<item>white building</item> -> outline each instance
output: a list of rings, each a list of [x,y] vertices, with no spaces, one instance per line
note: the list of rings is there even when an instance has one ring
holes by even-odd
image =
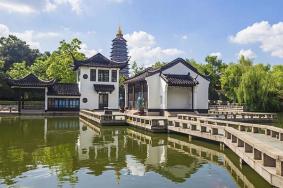
[[[137,75],[128,79],[125,83],[125,101],[126,107],[131,110],[137,110],[137,104],[136,104],[138,97],[143,98],[144,102],[145,110],[149,115],[166,115],[170,113],[191,112],[195,111],[202,112],[208,112],[208,91],[210,82],[208,78],[197,71],[197,69],[183,59],[178,58],[158,69],[149,68]]]
[[[119,70],[127,66],[127,62],[122,63],[115,62],[106,58],[101,54],[99,53],[88,59],[80,61],[74,61],[74,69],[77,75],[77,81],[80,94],[81,94],[80,99],[80,109],[86,109],[95,110],[108,108],[111,109],[119,109]]]

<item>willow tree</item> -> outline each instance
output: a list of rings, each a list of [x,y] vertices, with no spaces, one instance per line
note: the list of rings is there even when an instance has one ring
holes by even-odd
[[[240,65],[238,64],[230,64],[227,68],[222,75],[220,80],[221,82],[221,86],[223,90],[226,97],[231,101],[236,102],[237,100],[237,90],[240,84],[242,75],[243,73]]]
[[[237,93],[238,101],[245,104],[248,109],[252,111],[275,111],[279,109],[280,105],[276,89],[276,82],[272,79],[272,75],[269,71],[269,67],[259,64],[248,69],[242,76],[240,84]]]
[[[246,58],[243,56],[241,56],[237,63],[233,63],[229,64],[225,70],[223,72],[220,79],[222,89],[224,94],[228,99],[229,100],[233,102],[237,102],[237,91],[240,85],[241,81],[242,75],[246,72],[252,67],[253,63],[250,59]]]

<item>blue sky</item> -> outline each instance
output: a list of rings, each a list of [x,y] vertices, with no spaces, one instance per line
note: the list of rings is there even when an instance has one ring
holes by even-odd
[[[169,61],[177,57],[192,58],[202,63],[207,55],[216,54],[226,62],[236,62],[239,53],[251,58],[257,63],[282,64],[283,60],[283,1],[279,0],[233,0],[135,0],[10,0],[0,0],[0,36],[6,36],[11,33],[25,40],[33,47],[38,48],[42,51],[51,51],[57,48],[60,40],[69,40],[75,36],[83,42],[82,51],[89,56],[99,51],[109,57],[111,41],[114,37],[118,26],[121,25],[129,46],[129,50],[132,60],[136,60],[141,65],[149,65],[158,60]]]

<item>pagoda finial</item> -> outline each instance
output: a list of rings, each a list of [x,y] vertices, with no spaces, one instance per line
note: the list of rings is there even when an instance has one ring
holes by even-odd
[[[123,35],[123,33],[121,27],[119,25],[118,30],[116,34],[117,37],[122,37]]]

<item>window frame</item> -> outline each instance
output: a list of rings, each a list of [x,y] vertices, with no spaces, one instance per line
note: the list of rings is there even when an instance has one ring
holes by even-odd
[[[111,82],[117,82],[118,78],[117,80],[118,75],[118,71],[116,70],[111,70]],[[113,80],[114,76],[113,78],[113,72],[115,72],[115,80]]]
[[[96,81],[96,76],[97,72],[96,69],[90,69],[90,81]],[[93,74],[94,72],[94,76]]]
[[[98,82],[109,82],[110,80],[110,71],[107,69],[98,69]],[[107,71],[107,75],[106,73]]]

